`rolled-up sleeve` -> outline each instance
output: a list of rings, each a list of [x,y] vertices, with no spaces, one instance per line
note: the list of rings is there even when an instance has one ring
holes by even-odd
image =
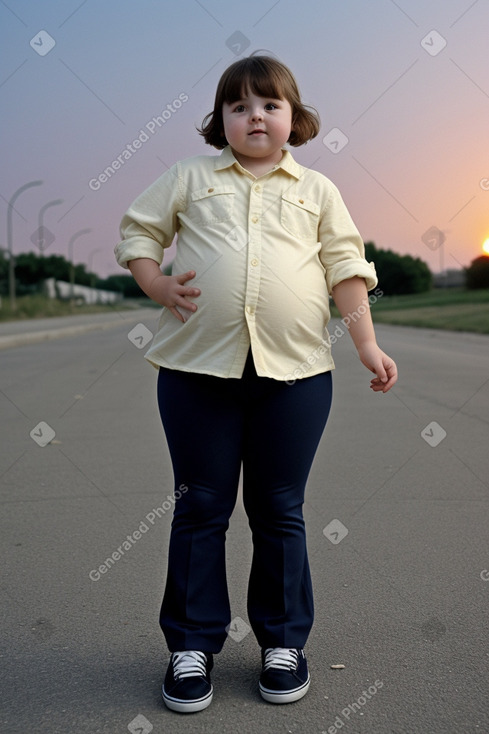
[[[366,282],[367,290],[373,289],[378,283],[374,264],[366,261],[363,241],[345,205],[337,188],[331,183],[331,191],[326,205],[321,213],[319,227],[319,238],[322,246],[319,255],[322,264],[325,269],[325,274],[328,291],[331,296],[334,287],[341,281],[355,277],[363,277]]]
[[[137,198],[129,208],[123,217],[120,225],[121,241],[115,246],[115,254],[118,264],[125,268],[130,260],[141,258],[154,259],[160,266],[163,260],[164,249],[170,246],[178,229],[178,212],[185,207],[185,200],[178,164],[175,164]]]

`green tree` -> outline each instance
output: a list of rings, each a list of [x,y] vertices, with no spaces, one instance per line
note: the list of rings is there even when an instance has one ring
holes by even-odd
[[[8,281],[9,263],[4,251],[0,249],[0,294],[5,296],[8,292]]]
[[[32,252],[18,254],[15,258],[15,274],[19,293],[35,292],[41,290],[43,281],[49,278],[69,282],[71,277],[71,263],[61,255],[52,255],[45,257]],[[77,284],[90,286],[95,275],[88,272],[84,264],[79,264],[74,266],[74,282]],[[3,282],[3,270],[0,266],[0,278]]]
[[[379,281],[379,286],[386,295],[417,293],[425,292],[432,287],[432,275],[427,264],[420,259],[407,255],[402,256],[390,250],[377,249],[373,242],[367,242],[365,246],[366,260],[372,261],[375,265]]]
[[[483,255],[474,259],[469,267],[465,269],[466,285],[467,289],[480,289],[489,288],[489,256]]]
[[[103,289],[117,292],[122,294],[124,298],[145,298],[145,295],[131,275],[121,274],[109,275],[106,279],[99,279],[96,283],[96,287]]]

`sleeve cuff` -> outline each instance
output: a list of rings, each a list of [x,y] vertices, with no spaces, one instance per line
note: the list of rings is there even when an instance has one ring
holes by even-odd
[[[377,286],[378,281],[374,263],[370,263],[362,258],[355,258],[333,264],[326,272],[326,281],[329,294],[331,295],[334,287],[340,282],[357,276],[365,279],[368,292]]]
[[[140,258],[148,258],[156,261],[160,266],[163,260],[163,250],[161,246],[147,238],[141,239],[132,238],[121,242],[114,248],[115,256],[118,264],[124,268],[128,269],[128,261]]]

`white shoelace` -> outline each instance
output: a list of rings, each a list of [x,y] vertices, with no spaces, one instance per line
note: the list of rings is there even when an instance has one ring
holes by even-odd
[[[277,648],[267,648],[265,651],[264,671],[270,668],[277,668],[285,670],[297,670],[299,651],[295,649]]]
[[[199,651],[187,650],[188,651],[175,652],[173,658],[173,671],[175,679],[178,679],[193,676],[206,675],[206,667],[207,659],[205,653]]]

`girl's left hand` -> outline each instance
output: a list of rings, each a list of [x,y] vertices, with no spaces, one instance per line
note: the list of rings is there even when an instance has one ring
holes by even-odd
[[[359,357],[362,363],[372,372],[376,374],[375,378],[371,380],[370,387],[375,392],[381,391],[384,393],[391,389],[398,379],[397,367],[394,361],[377,346],[376,342],[367,342],[358,348]]]

